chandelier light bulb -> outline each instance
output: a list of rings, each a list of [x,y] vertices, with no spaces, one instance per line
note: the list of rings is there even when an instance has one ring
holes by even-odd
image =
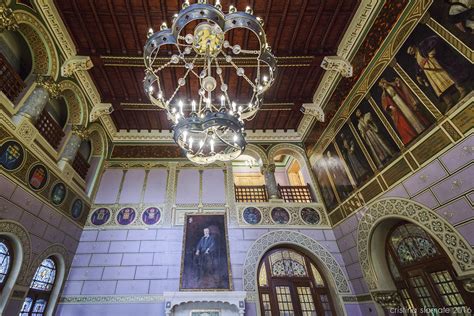
[[[158,99],[162,100],[161,99],[163,98],[163,96],[162,92],[159,92],[158,95]]]
[[[196,103],[193,99],[191,104],[192,106],[192,112],[196,112]]]
[[[165,22],[163,22],[160,27],[160,30],[164,30],[168,29],[167,23]]]
[[[192,150],[193,143],[193,139],[192,136],[189,140],[189,149]]]
[[[232,109],[234,113],[236,110],[236,103],[234,102],[232,102]]]
[[[214,153],[214,140],[211,139],[210,144],[211,152]]]
[[[154,33],[153,29],[151,28],[150,27],[147,33],[147,38],[151,37]]]
[[[231,5],[229,7],[229,13],[233,13],[237,12],[237,10],[235,6]]]
[[[183,133],[183,142],[186,143],[186,140],[188,133],[189,132],[185,131]]]
[[[215,2],[215,6],[217,9],[222,10],[222,6],[220,2],[220,0],[216,0]]]
[[[179,110],[180,113],[183,114],[183,103],[180,99],[178,102]]]
[[[268,78],[265,74],[263,77],[263,81],[264,83],[268,82]]]
[[[221,103],[221,107],[224,107],[225,105],[225,96],[223,95],[220,96]]]
[[[246,13],[252,15],[253,13],[253,11],[251,7],[249,6],[247,6],[245,10]]]

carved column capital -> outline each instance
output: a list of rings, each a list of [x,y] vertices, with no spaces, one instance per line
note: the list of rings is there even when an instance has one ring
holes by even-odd
[[[80,136],[78,137],[82,139],[81,140],[87,139],[90,135],[90,131],[85,127],[83,126],[73,125],[72,128],[72,134],[75,135]]]
[[[274,173],[276,169],[276,168],[275,164],[263,164],[260,169],[262,174],[267,173],[267,172]]]
[[[320,104],[311,103],[307,103],[302,105],[302,111],[304,114],[305,115],[309,115],[314,117],[320,122],[324,122],[325,120],[325,115],[323,110]]]
[[[385,309],[398,308],[402,306],[401,301],[401,299],[397,291],[377,291],[377,292],[373,292],[371,293],[375,301],[379,304]]]
[[[325,56],[321,64],[321,67],[326,70],[331,71],[335,71],[339,73],[344,77],[352,77],[353,73],[353,68],[349,61],[341,57],[337,56]]]
[[[50,99],[51,98],[57,98],[60,96],[61,92],[61,88],[59,84],[53,80],[53,78],[49,76],[38,75],[36,79],[37,86],[42,87],[48,91]]]
[[[7,7],[5,3],[2,1],[0,1],[0,33],[7,30],[10,31],[15,31],[19,29],[19,25],[13,13],[12,9]]]
[[[89,56],[74,56],[65,61],[61,68],[61,75],[64,77],[69,77],[73,75],[76,71],[85,71],[90,69],[94,66],[93,65],[92,61]]]

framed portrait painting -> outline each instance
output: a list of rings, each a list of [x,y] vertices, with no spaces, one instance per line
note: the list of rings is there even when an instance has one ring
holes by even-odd
[[[207,290],[209,291],[232,290],[232,286],[228,244],[228,237],[226,223],[226,215],[221,213],[217,214],[211,213],[186,213],[185,219],[180,280],[180,290],[189,291]]]

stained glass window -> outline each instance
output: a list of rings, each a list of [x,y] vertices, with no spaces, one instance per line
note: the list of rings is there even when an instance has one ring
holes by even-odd
[[[0,288],[6,281],[10,268],[11,258],[11,254],[9,246],[7,241],[1,238],[0,239]]]
[[[25,316],[29,315],[30,310],[31,311],[33,303],[33,299],[29,297],[26,297],[21,309],[20,316]]]
[[[297,253],[289,250],[283,250],[274,253],[270,255],[270,260],[271,270],[272,276],[281,277],[302,277],[307,276],[306,265],[304,259],[304,257]]]
[[[431,237],[427,235],[425,231],[419,227],[413,224],[406,224],[398,227],[394,230],[390,238],[390,243],[395,253],[400,264],[405,265],[411,264],[427,258],[433,257],[439,255],[437,248]]]
[[[30,287],[37,290],[44,291],[51,291],[53,286],[56,274],[56,267],[54,261],[50,258],[46,258],[41,264],[38,268],[36,272]]]
[[[259,274],[259,286],[268,286],[267,275],[265,264],[264,262],[261,266]]]

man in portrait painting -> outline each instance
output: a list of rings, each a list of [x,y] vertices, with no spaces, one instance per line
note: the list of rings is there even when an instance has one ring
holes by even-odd
[[[383,167],[384,162],[394,155],[394,151],[381,134],[376,124],[373,120],[371,112],[364,113],[358,108],[355,113],[358,122],[357,126],[360,133],[361,137],[365,142],[378,168]]]
[[[443,56],[441,47],[442,39],[435,35],[422,40],[418,45],[412,45],[408,47],[407,53],[415,58],[417,66],[416,73],[416,77],[419,84],[426,87],[431,87],[438,98],[442,100],[446,105],[448,109],[453,106],[455,102],[463,98],[467,93],[467,82],[469,79],[469,69],[462,69],[465,67],[457,67],[453,63],[451,56]],[[457,90],[458,94],[456,99],[452,91],[453,86]]]
[[[381,103],[382,101],[382,108],[389,114],[392,119],[394,126],[405,145],[407,144],[426,129],[430,124],[428,120],[420,111],[420,103],[406,85],[397,77],[393,82],[389,82],[385,78],[381,78],[378,85],[382,90]]]
[[[195,256],[198,273],[198,279],[208,274],[213,271],[214,265],[214,259],[216,247],[216,241],[214,237],[210,234],[210,230],[207,226],[203,231],[203,235],[196,246]]]

